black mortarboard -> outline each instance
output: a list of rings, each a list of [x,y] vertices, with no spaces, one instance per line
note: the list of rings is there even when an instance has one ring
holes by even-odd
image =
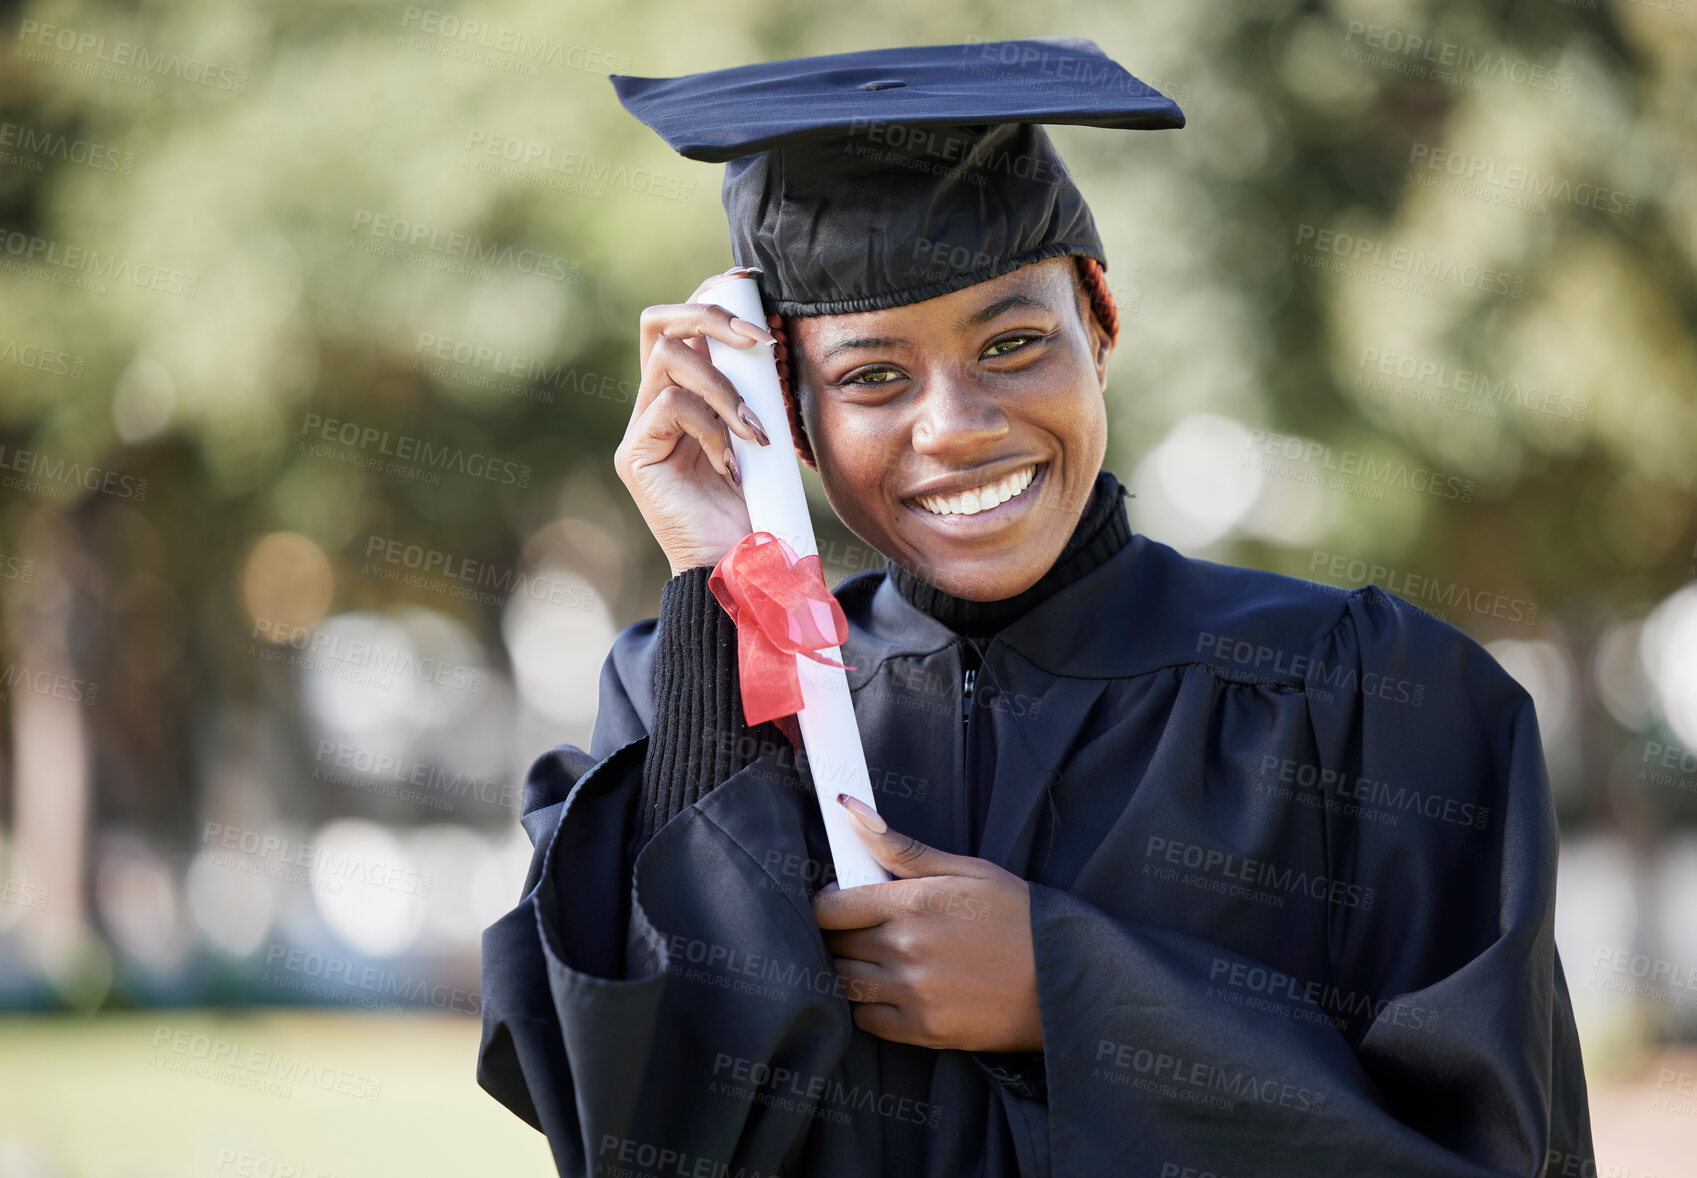
[[[1086,38],[1041,39],[885,49],[761,63],[671,78],[611,77],[621,103],[688,159],[728,163],[723,188],[735,264],[759,269],[766,310],[786,315],[841,314],[919,302],[980,282],[1046,257],[1075,253],[1107,262],[1090,211],[1040,123],[1061,123],[1127,129],[1182,128],[1185,116],[1172,100],[1133,77]]]

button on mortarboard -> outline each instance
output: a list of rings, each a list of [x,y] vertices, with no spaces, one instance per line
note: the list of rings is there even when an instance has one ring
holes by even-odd
[[[728,164],[722,190],[736,264],[760,268],[766,308],[787,315],[837,314],[886,308],[940,296],[1050,256],[1080,254],[1106,262],[1090,211],[1040,123],[1063,123],[1125,129],[1181,128],[1185,117],[1173,101],[1135,78],[1085,38],[1043,39],[897,48],[761,63],[671,78],[611,77],[622,104],[687,158]]]

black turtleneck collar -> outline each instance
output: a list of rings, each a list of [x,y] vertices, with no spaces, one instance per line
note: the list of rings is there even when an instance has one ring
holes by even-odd
[[[1124,504],[1125,490],[1111,472],[1100,471],[1090,498],[1066,545],[1048,571],[1032,586],[1013,597],[991,601],[974,601],[951,595],[889,560],[885,572],[906,601],[957,633],[981,638],[998,632],[1055,593],[1072,584],[1106,561],[1128,542],[1131,532]]]

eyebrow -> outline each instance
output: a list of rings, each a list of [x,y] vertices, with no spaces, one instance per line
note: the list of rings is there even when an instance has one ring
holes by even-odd
[[[1016,308],[1029,308],[1044,311],[1053,311],[1047,304],[1023,294],[1015,293],[1000,299],[962,318],[956,325],[957,332],[988,323],[1007,311]],[[838,342],[824,350],[823,359],[828,361],[845,352],[863,349],[885,348],[899,345],[907,341],[886,337],[864,337]]]
[[[863,337],[839,342],[828,347],[824,352],[823,359],[828,361],[845,352],[863,349],[893,347],[905,342],[898,339],[879,337]]]
[[[1006,311],[1017,308],[1028,308],[1045,311],[1051,310],[1047,304],[1021,293],[1013,293],[988,305],[980,310],[962,318],[956,325],[957,332],[988,323]]]

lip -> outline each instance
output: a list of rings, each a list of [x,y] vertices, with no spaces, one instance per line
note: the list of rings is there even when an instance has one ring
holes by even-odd
[[[1031,481],[1020,495],[993,508],[970,515],[936,515],[917,503],[917,498],[903,500],[902,505],[911,513],[922,518],[931,526],[951,534],[970,533],[997,527],[1016,519],[1030,510],[1038,497],[1033,493],[1043,489],[1050,467],[1048,460],[1035,463],[1036,471]],[[953,491],[924,491],[924,495],[955,493],[990,482],[995,482],[1034,463],[1026,462],[1008,469],[996,477],[958,487]]]
[[[983,471],[964,476],[957,476],[937,480],[919,487],[902,499],[903,504],[916,503],[922,498],[943,497],[960,494],[965,491],[995,484],[1025,468],[1035,466],[1040,468],[1047,464],[1042,460],[1026,458],[1016,463],[1005,465],[997,472]]]

